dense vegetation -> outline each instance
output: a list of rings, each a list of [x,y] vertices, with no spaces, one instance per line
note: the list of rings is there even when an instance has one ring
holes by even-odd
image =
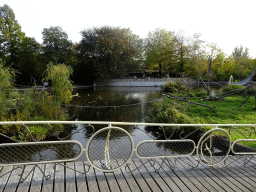
[[[213,80],[228,80],[231,74],[236,81],[247,77],[253,70],[255,59],[250,58],[248,48],[239,47],[235,47],[232,55],[226,55],[216,44],[208,43],[202,40],[200,34],[195,34],[191,36],[182,31],[168,31],[164,29],[158,29],[149,32],[146,38],[142,39],[135,34],[129,29],[109,26],[97,27],[81,31],[81,40],[78,44],[68,40],[68,34],[58,26],[42,29],[42,35],[43,43],[39,44],[34,38],[28,37],[22,31],[13,11],[8,5],[4,5],[0,10],[0,58],[2,59],[4,67],[10,67],[17,71],[15,84],[28,84],[41,83],[42,75],[46,68],[48,63],[52,62],[53,64],[64,63],[70,66],[73,71],[73,82],[83,84],[91,84],[96,81],[105,81],[111,78],[118,78],[123,77],[129,72],[148,72],[159,71],[159,77],[164,77],[168,72],[171,76],[184,75],[195,78],[199,76],[203,77],[207,75],[207,59],[210,55],[212,59],[211,72],[211,76]]]
[[[62,108],[62,104],[68,103],[71,99],[73,88],[70,80],[70,76],[72,72],[69,67],[63,64],[54,65],[51,63],[47,65],[47,68],[44,74],[46,80],[51,81],[52,85],[52,89],[38,89],[35,87],[19,90],[13,86],[13,83],[15,75],[14,71],[9,68],[4,68],[0,62],[0,121],[33,121],[56,120],[67,120],[67,112]],[[27,141],[33,138],[36,140],[42,140],[49,136],[53,136],[63,129],[63,125],[54,125],[50,126],[44,125],[29,126],[32,137],[25,126],[21,125],[2,125],[0,128],[1,133],[4,133],[15,139],[19,139]]]

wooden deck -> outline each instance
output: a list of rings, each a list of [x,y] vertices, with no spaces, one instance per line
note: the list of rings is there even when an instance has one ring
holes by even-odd
[[[211,167],[206,167],[200,164],[197,168],[191,168],[188,164],[196,163],[194,157],[190,157],[185,159],[176,161],[177,165],[175,164],[174,159],[170,159],[171,164],[176,166],[174,170],[171,170],[168,166],[167,160],[163,164],[163,166],[157,173],[149,163],[145,163],[147,160],[134,159],[130,160],[128,164],[127,170],[135,170],[131,173],[127,173],[124,167],[113,173],[104,173],[91,167],[90,171],[86,174],[82,174],[74,171],[63,166],[57,165],[55,171],[53,168],[55,164],[43,164],[38,166],[48,175],[52,175],[50,179],[47,181],[37,167],[24,182],[19,183],[20,178],[25,176],[31,171],[32,166],[27,166],[22,176],[22,169],[18,168],[0,178],[0,191],[18,191],[45,192],[52,191],[69,192],[102,191],[106,192],[111,191],[170,191],[225,191],[256,191],[256,166],[255,157],[246,167],[242,165],[243,163],[240,159],[227,167],[222,165]],[[87,167],[83,165],[88,162],[75,162],[71,163],[66,163],[66,165],[77,170],[82,171]],[[6,167],[1,171],[0,175],[2,175],[13,169],[13,167]],[[156,159],[155,168],[159,168],[162,163],[162,159]],[[229,157],[230,162],[237,157]],[[140,168],[136,170],[139,166]]]

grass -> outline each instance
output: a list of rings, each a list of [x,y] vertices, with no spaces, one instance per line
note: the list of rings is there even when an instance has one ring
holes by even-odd
[[[208,105],[216,109],[214,110],[196,105],[191,104],[190,110],[185,113],[192,118],[196,118],[200,117],[204,119],[206,123],[213,124],[255,124],[256,122],[255,97],[250,97],[242,107],[238,106],[247,98],[239,95],[237,95],[226,97],[226,100],[212,101],[201,101],[198,99],[192,99],[192,101]],[[244,136],[249,137],[251,131],[252,133],[250,139],[256,139],[256,132],[250,127],[235,127],[238,129],[232,129],[226,128],[227,131],[230,132],[231,140],[234,141],[238,139],[245,139]],[[248,146],[256,148],[256,142],[252,142],[247,144]]]
[[[199,99],[207,97],[206,91],[199,88],[193,89],[177,84],[169,82],[162,88],[164,92],[170,93],[174,96],[179,97],[193,97],[188,100],[198,103],[204,104],[212,107],[216,110],[193,104],[190,104],[190,109],[188,112],[188,103],[168,98],[154,106],[151,111],[151,118],[154,122],[177,123],[182,124],[186,123],[207,124],[256,124],[256,100],[254,96],[252,96],[245,102],[243,106],[239,107],[242,102],[247,98],[247,96],[243,97],[242,95],[233,95],[225,98],[225,100],[220,100],[212,101],[208,100],[202,101]],[[232,142],[238,139],[244,139],[248,138],[252,139],[256,139],[256,133],[255,128],[249,127],[238,127],[234,128],[228,127],[219,127],[227,130],[230,134]],[[236,90],[245,88],[241,85],[230,85],[226,87],[215,91],[213,91],[217,94],[225,93]],[[247,142],[245,145],[256,148],[256,142]],[[207,126],[203,131],[205,132],[212,128]],[[247,94],[252,93],[248,89]],[[174,109],[179,112],[173,112]]]
[[[191,104],[190,109],[191,110],[186,113],[192,117],[196,117],[200,115],[202,117],[209,123],[218,124],[255,124],[256,117],[255,114],[256,114],[255,107],[255,99],[254,97],[250,97],[245,104],[241,107],[238,106],[245,100],[245,97],[238,95],[234,95],[236,96],[230,96],[225,98],[227,99],[223,100],[213,101],[200,101],[199,99],[195,99],[191,100],[199,103],[201,103],[212,107],[216,109],[214,110],[196,105]]]

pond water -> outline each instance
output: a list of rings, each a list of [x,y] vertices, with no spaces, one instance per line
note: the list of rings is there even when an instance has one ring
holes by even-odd
[[[90,88],[74,89],[74,94],[79,96],[75,96],[70,104],[67,108],[71,121],[104,121],[127,122],[145,122],[148,117],[151,105],[154,101],[163,100],[162,91],[160,87],[94,87]],[[91,135],[90,134],[92,129],[86,127],[86,125],[77,124],[77,125],[70,126],[66,127],[65,131],[59,137],[65,137],[70,134],[74,134],[68,139],[76,140],[80,142],[85,147]],[[152,139],[152,138],[145,134],[137,128],[133,126],[118,126],[124,129],[131,134],[134,142],[134,146],[138,146],[136,145],[143,140]],[[96,131],[102,128],[106,127],[106,125],[94,125]],[[144,126],[138,127],[144,130]]]
[[[148,122],[147,119],[153,102],[159,100],[163,99],[161,87],[92,87],[90,88],[76,89],[73,93],[79,96],[75,96],[67,109],[69,112],[70,120],[75,121],[104,121],[127,122]],[[79,141],[83,146],[85,148],[91,136],[91,129],[85,125],[77,124],[77,125],[66,128],[64,133],[60,136],[65,137],[70,134],[74,134],[68,139]],[[152,128],[145,130],[145,126],[139,126],[139,128],[132,126],[118,126],[131,133],[135,148],[141,141],[153,139],[151,137],[155,138],[158,136]],[[156,151],[161,149],[165,150],[169,150],[169,154],[175,151],[169,147],[156,143],[151,145],[152,150]],[[94,125],[95,131],[106,127],[106,125]],[[214,89],[211,91],[217,94],[219,89]],[[144,133],[140,129],[144,130],[151,136],[149,136]],[[203,88],[199,91],[205,91]],[[122,142],[122,138],[118,139]],[[181,151],[178,153],[182,153],[185,151]]]

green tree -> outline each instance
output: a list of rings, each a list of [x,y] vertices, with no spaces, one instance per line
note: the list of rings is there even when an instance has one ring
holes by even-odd
[[[72,100],[72,94],[73,88],[72,84],[70,80],[70,77],[73,71],[71,67],[64,64],[53,65],[53,63],[49,63],[45,72],[45,80],[48,81],[52,81],[53,93],[55,100],[55,102],[59,104],[67,103]]]
[[[17,65],[16,69],[20,72],[17,75],[18,80],[17,78],[18,83],[23,83],[21,84],[27,83],[31,83],[31,79],[35,80],[41,80],[43,72],[44,72],[46,65],[46,61],[42,62],[42,56],[40,53],[40,44],[33,38],[28,37],[24,37],[20,43],[19,46],[17,54]],[[33,84],[35,83],[34,81]]]
[[[178,66],[178,70],[180,73],[181,75],[184,71],[184,67],[189,61],[189,40],[190,40],[189,36],[186,35],[184,31],[177,31],[179,32],[175,33],[174,39],[175,43],[176,55],[176,61]]]
[[[240,79],[240,80],[248,76],[253,70],[253,66],[251,61],[252,61],[249,55],[249,49],[247,48],[244,49],[242,45],[239,46],[241,47],[235,47],[233,53],[232,51],[232,56],[235,62],[234,65],[234,69],[236,73],[233,75],[236,79]]]
[[[61,63],[71,64],[72,50],[72,43],[69,39],[68,41],[68,37],[67,33],[62,30],[62,28],[57,26],[57,27],[44,28],[42,33],[43,37],[42,49],[43,53],[47,59],[48,62]]]
[[[154,31],[150,31],[147,36],[144,43],[145,43],[145,62],[146,68],[152,71],[153,70],[157,70],[158,68],[161,78],[163,72],[173,72],[171,68],[171,65],[173,61],[174,51],[174,45],[173,36],[172,32],[168,31],[167,30],[158,28]]]
[[[236,47],[235,47],[232,53],[232,55],[235,61],[239,60],[240,59],[249,59],[249,49],[247,48],[244,49],[242,45],[241,44],[239,48],[238,46]]]
[[[3,65],[3,61],[4,60],[0,59],[0,117],[6,115],[10,107],[11,108],[15,108],[17,104],[15,100],[12,100],[19,96],[18,92],[14,89],[13,85],[14,79],[14,71],[9,68],[5,68]]]
[[[101,81],[107,80],[111,78],[118,78],[124,76],[131,71],[137,70],[139,66],[141,61],[142,47],[142,42],[138,36],[132,33],[129,29],[117,27],[111,27],[105,26],[105,27],[89,29],[81,32],[82,36],[82,39],[79,45],[75,46],[79,56],[79,68],[80,73],[85,73],[85,71],[91,74],[91,78],[96,80]]]
[[[206,62],[207,58],[206,59],[205,45],[205,41],[204,41],[200,39],[201,35],[200,33],[195,33],[191,39],[190,37],[188,43],[187,47],[188,47],[187,53],[187,57],[185,60],[186,62],[184,66],[184,70],[187,76],[194,77],[192,78],[197,78],[199,75],[202,76],[202,74],[206,72],[206,68],[207,68]]]
[[[21,28],[18,22],[15,18],[15,15],[12,9],[7,5],[3,5],[3,7],[0,7],[0,58],[8,65],[14,64],[13,65],[13,67],[16,67],[17,61],[17,55],[19,44],[25,35],[21,30]]]

